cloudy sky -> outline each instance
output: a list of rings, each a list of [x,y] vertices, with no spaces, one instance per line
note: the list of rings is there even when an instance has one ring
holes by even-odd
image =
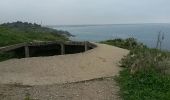
[[[41,23],[41,20],[44,25],[50,25],[83,24],[118,24],[139,23],[170,23],[170,0],[0,0],[0,23],[18,21],[16,20],[40,23]]]

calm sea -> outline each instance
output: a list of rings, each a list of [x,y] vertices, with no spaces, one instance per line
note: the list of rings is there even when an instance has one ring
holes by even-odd
[[[138,39],[138,41],[142,42],[150,47],[156,47],[156,43],[158,34],[161,30],[162,33],[164,33],[165,39],[164,39],[162,48],[170,50],[170,24],[115,24],[111,25],[67,25],[57,26],[53,26],[53,28],[61,30],[65,30],[70,32],[72,34],[76,36],[70,39],[73,39],[71,40],[84,41],[91,41],[96,42],[110,39],[119,38],[126,38],[133,37],[137,39]]]

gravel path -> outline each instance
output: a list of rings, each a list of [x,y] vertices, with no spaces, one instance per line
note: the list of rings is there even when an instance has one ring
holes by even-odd
[[[75,83],[61,84],[45,85],[27,86],[23,86],[15,84],[16,85],[0,85],[0,100],[28,100],[28,99],[25,98],[30,98],[29,100],[120,100],[120,98],[118,95],[119,88],[116,84],[112,78],[107,78],[103,79],[100,79],[88,81],[81,82]]]
[[[0,84],[12,84],[33,85],[44,85],[57,84],[64,83],[77,82],[87,80],[104,77],[108,77],[117,75],[121,68],[117,66],[119,62],[124,55],[128,54],[128,50],[127,50],[104,44],[97,44],[98,47],[96,48],[83,53],[76,54],[62,55],[58,56],[42,57],[27,58],[19,59],[12,59],[7,61],[1,62],[0,63]]]
[[[0,63],[0,100],[25,100],[29,98],[32,100],[119,100],[121,99],[118,94],[119,88],[113,78],[101,78],[104,77],[111,77],[117,75],[122,68],[118,67],[119,62],[123,56],[128,54],[129,51],[119,48],[103,44],[97,44],[98,47],[83,53],[57,56],[45,57],[26,58],[20,59],[13,59],[6,61]]]

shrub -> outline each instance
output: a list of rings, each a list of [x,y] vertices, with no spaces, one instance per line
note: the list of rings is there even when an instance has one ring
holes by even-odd
[[[120,72],[120,74],[116,79],[120,86],[120,94],[124,100],[169,100],[170,96],[170,76],[166,73],[165,72],[169,71],[167,70],[170,66],[170,54],[169,52],[161,51],[156,49],[152,49],[147,47],[142,44],[142,45],[136,41],[135,42],[130,39],[122,40],[123,39],[120,39],[116,40],[112,40],[101,43],[106,43],[112,45],[113,45],[124,48],[130,50],[130,52],[127,56],[122,59],[121,63],[121,67],[124,67],[124,70]],[[129,45],[132,44],[134,45]]]
[[[115,46],[126,49],[131,50],[135,48],[140,47],[146,48],[146,46],[141,43],[137,42],[137,40],[133,38],[128,38],[126,39],[116,39],[104,41],[100,42],[106,44],[107,44]]]
[[[149,70],[151,68],[157,69],[158,73],[159,72],[165,73],[166,69],[168,69],[169,65],[169,56],[166,55],[166,53],[155,49],[143,48],[136,48],[132,50],[131,50],[129,54],[124,58],[123,58],[121,62],[122,66],[121,64],[122,67],[126,67],[130,68],[132,74],[133,74],[138,71],[141,70]]]
[[[131,74],[130,71],[131,70],[126,69],[122,71],[121,71],[119,76],[117,78],[116,76],[116,81],[119,83],[120,87],[120,94],[124,100],[169,100],[170,96],[170,78],[169,76],[160,74],[155,71],[156,70],[151,69],[147,71],[140,71],[135,74]]]
[[[153,49],[149,48],[145,45],[137,41],[136,39],[132,38],[128,38],[126,39],[117,39],[104,41],[100,42],[103,43],[120,47],[126,49],[130,50],[130,53],[124,58],[122,60],[120,63],[121,63],[121,67],[125,67],[130,69],[131,73],[133,74],[140,70],[147,70],[154,67],[155,70],[156,68],[158,72],[166,73],[165,72],[167,68],[168,70],[169,64],[169,56],[168,52],[164,52],[157,49]]]

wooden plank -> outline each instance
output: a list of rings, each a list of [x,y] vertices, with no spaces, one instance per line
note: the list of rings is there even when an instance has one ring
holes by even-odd
[[[86,42],[71,41],[62,42],[60,41],[49,41],[47,42],[37,42],[23,43],[13,45],[2,47],[0,47],[0,52],[2,52],[14,50],[21,47],[28,46],[44,46],[54,44],[59,45],[63,44],[64,45],[74,45],[85,46],[86,44],[86,47],[90,45],[91,46],[92,46],[88,41],[87,43],[89,44],[84,43]],[[86,50],[89,48],[85,48]]]
[[[67,45],[80,45],[84,46],[84,42],[73,42],[69,41],[65,42],[61,42],[55,41],[57,42],[42,42],[32,43],[28,43],[28,46],[43,46],[52,44],[56,44],[60,45],[61,43]]]
[[[42,46],[54,44],[60,44],[62,42],[37,42],[35,43],[28,43],[28,46]]]
[[[18,48],[20,48],[26,45],[26,43],[21,43],[19,44],[11,45],[3,47],[0,47],[0,52],[2,52],[14,50]]]
[[[64,44],[69,45],[77,45],[84,46],[84,42],[78,42],[74,41],[70,41],[68,42],[64,42]]]

